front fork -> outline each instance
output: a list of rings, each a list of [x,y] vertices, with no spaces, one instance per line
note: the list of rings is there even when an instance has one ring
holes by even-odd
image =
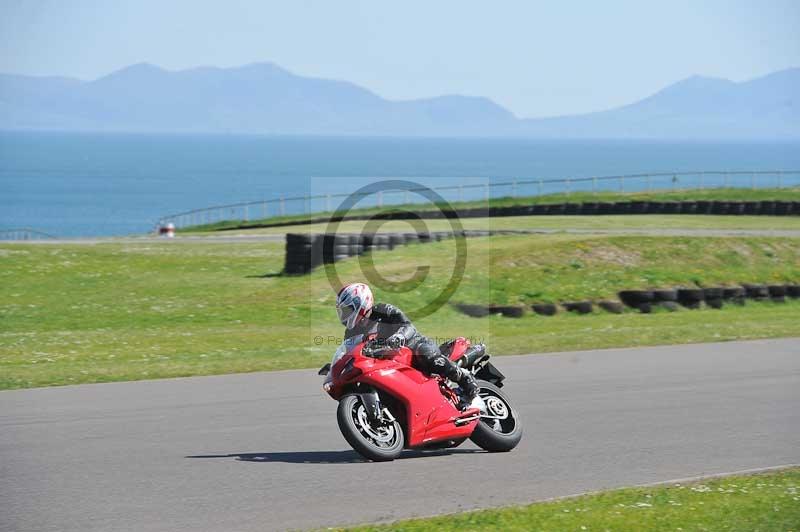
[[[382,406],[379,395],[374,388],[361,386],[361,390],[355,393],[358,395],[365,407],[368,419],[374,423],[395,422],[395,418],[388,409]]]

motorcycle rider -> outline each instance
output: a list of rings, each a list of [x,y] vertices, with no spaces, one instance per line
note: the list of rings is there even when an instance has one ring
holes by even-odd
[[[459,384],[463,394],[462,409],[467,407],[478,394],[478,386],[471,372],[457,366],[452,360],[442,354],[435,342],[420,334],[404,313],[397,307],[384,303],[375,303],[371,289],[365,283],[352,283],[345,286],[338,292],[336,304],[337,313],[340,321],[345,327],[345,341],[360,335],[376,334],[378,343],[394,349],[404,345],[413,351],[412,366],[426,373],[440,375]]]

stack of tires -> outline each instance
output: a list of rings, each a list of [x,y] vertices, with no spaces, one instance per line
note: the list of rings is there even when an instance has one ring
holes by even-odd
[[[327,264],[336,262],[352,256],[361,255],[364,251],[364,245],[361,235],[353,235],[323,234],[322,237],[322,262]]]
[[[291,275],[301,275],[308,274],[314,268],[320,265],[322,261],[320,250],[321,240],[318,235],[306,234],[287,234],[284,272]]]

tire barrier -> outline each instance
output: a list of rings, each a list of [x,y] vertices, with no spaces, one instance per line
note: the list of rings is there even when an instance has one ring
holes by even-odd
[[[770,285],[744,284],[739,286],[642,290],[624,290],[617,293],[621,301],[604,300],[594,303],[590,301],[577,301],[563,302],[558,305],[553,303],[534,303],[530,307],[535,314],[543,316],[554,316],[561,310],[577,314],[591,314],[595,306],[609,313],[622,314],[626,307],[647,315],[657,309],[673,312],[683,307],[690,309],[697,309],[704,305],[713,309],[721,309],[725,303],[744,305],[746,299],[785,303],[787,298],[800,299],[800,284]],[[458,303],[453,306],[462,313],[472,317],[482,317],[497,314],[507,317],[521,318],[525,313],[525,308],[517,306],[482,305]]]
[[[557,305],[550,303],[541,303],[539,304],[533,304],[531,307],[534,312],[539,315],[550,316],[555,315],[558,311]]]
[[[336,262],[368,252],[390,250],[404,245],[434,242],[454,238],[454,233],[444,231],[431,233],[343,234],[298,234],[290,233],[286,235],[285,260],[283,273],[289,275],[308,275],[314,269],[322,265]],[[458,237],[480,237],[508,233],[508,231],[481,231],[465,230],[458,233]]]
[[[315,224],[336,221],[361,220],[393,220],[459,218],[471,218],[554,215],[615,215],[680,214],[745,215],[786,216],[800,216],[800,201],[767,200],[763,201],[711,201],[707,200],[695,201],[652,201],[634,200],[634,201],[539,204],[483,207],[479,208],[460,208],[445,213],[438,211],[395,211],[370,215],[351,215],[340,217],[317,217],[304,220],[268,223],[244,223],[220,229],[220,231]]]
[[[624,304],[620,302],[616,301],[606,300],[598,302],[598,307],[610,313],[617,314],[621,314],[624,310]]]
[[[580,301],[576,302],[569,302],[561,303],[564,309],[569,312],[573,312],[579,314],[588,314],[592,312],[593,308],[592,302],[588,301]]]
[[[770,285],[767,287],[770,298],[773,302],[781,303],[785,302],[786,290],[786,285]]]

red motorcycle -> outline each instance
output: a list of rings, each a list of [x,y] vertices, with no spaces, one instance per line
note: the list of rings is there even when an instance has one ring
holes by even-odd
[[[458,409],[461,402],[460,389],[446,379],[437,375],[429,376],[412,367],[412,351],[406,347],[395,349],[380,346],[372,339],[341,345],[334,356],[333,361],[320,369],[319,374],[328,376],[322,388],[338,402],[337,421],[342,434],[355,451],[372,461],[388,461],[397,458],[405,448],[439,449],[456,447],[469,438],[480,447],[491,452],[511,451],[522,438],[522,429],[517,413],[501,389],[505,377],[491,364],[482,344],[472,345],[462,336],[440,346],[441,352],[462,367],[472,372],[478,381],[479,394],[466,410]]]

